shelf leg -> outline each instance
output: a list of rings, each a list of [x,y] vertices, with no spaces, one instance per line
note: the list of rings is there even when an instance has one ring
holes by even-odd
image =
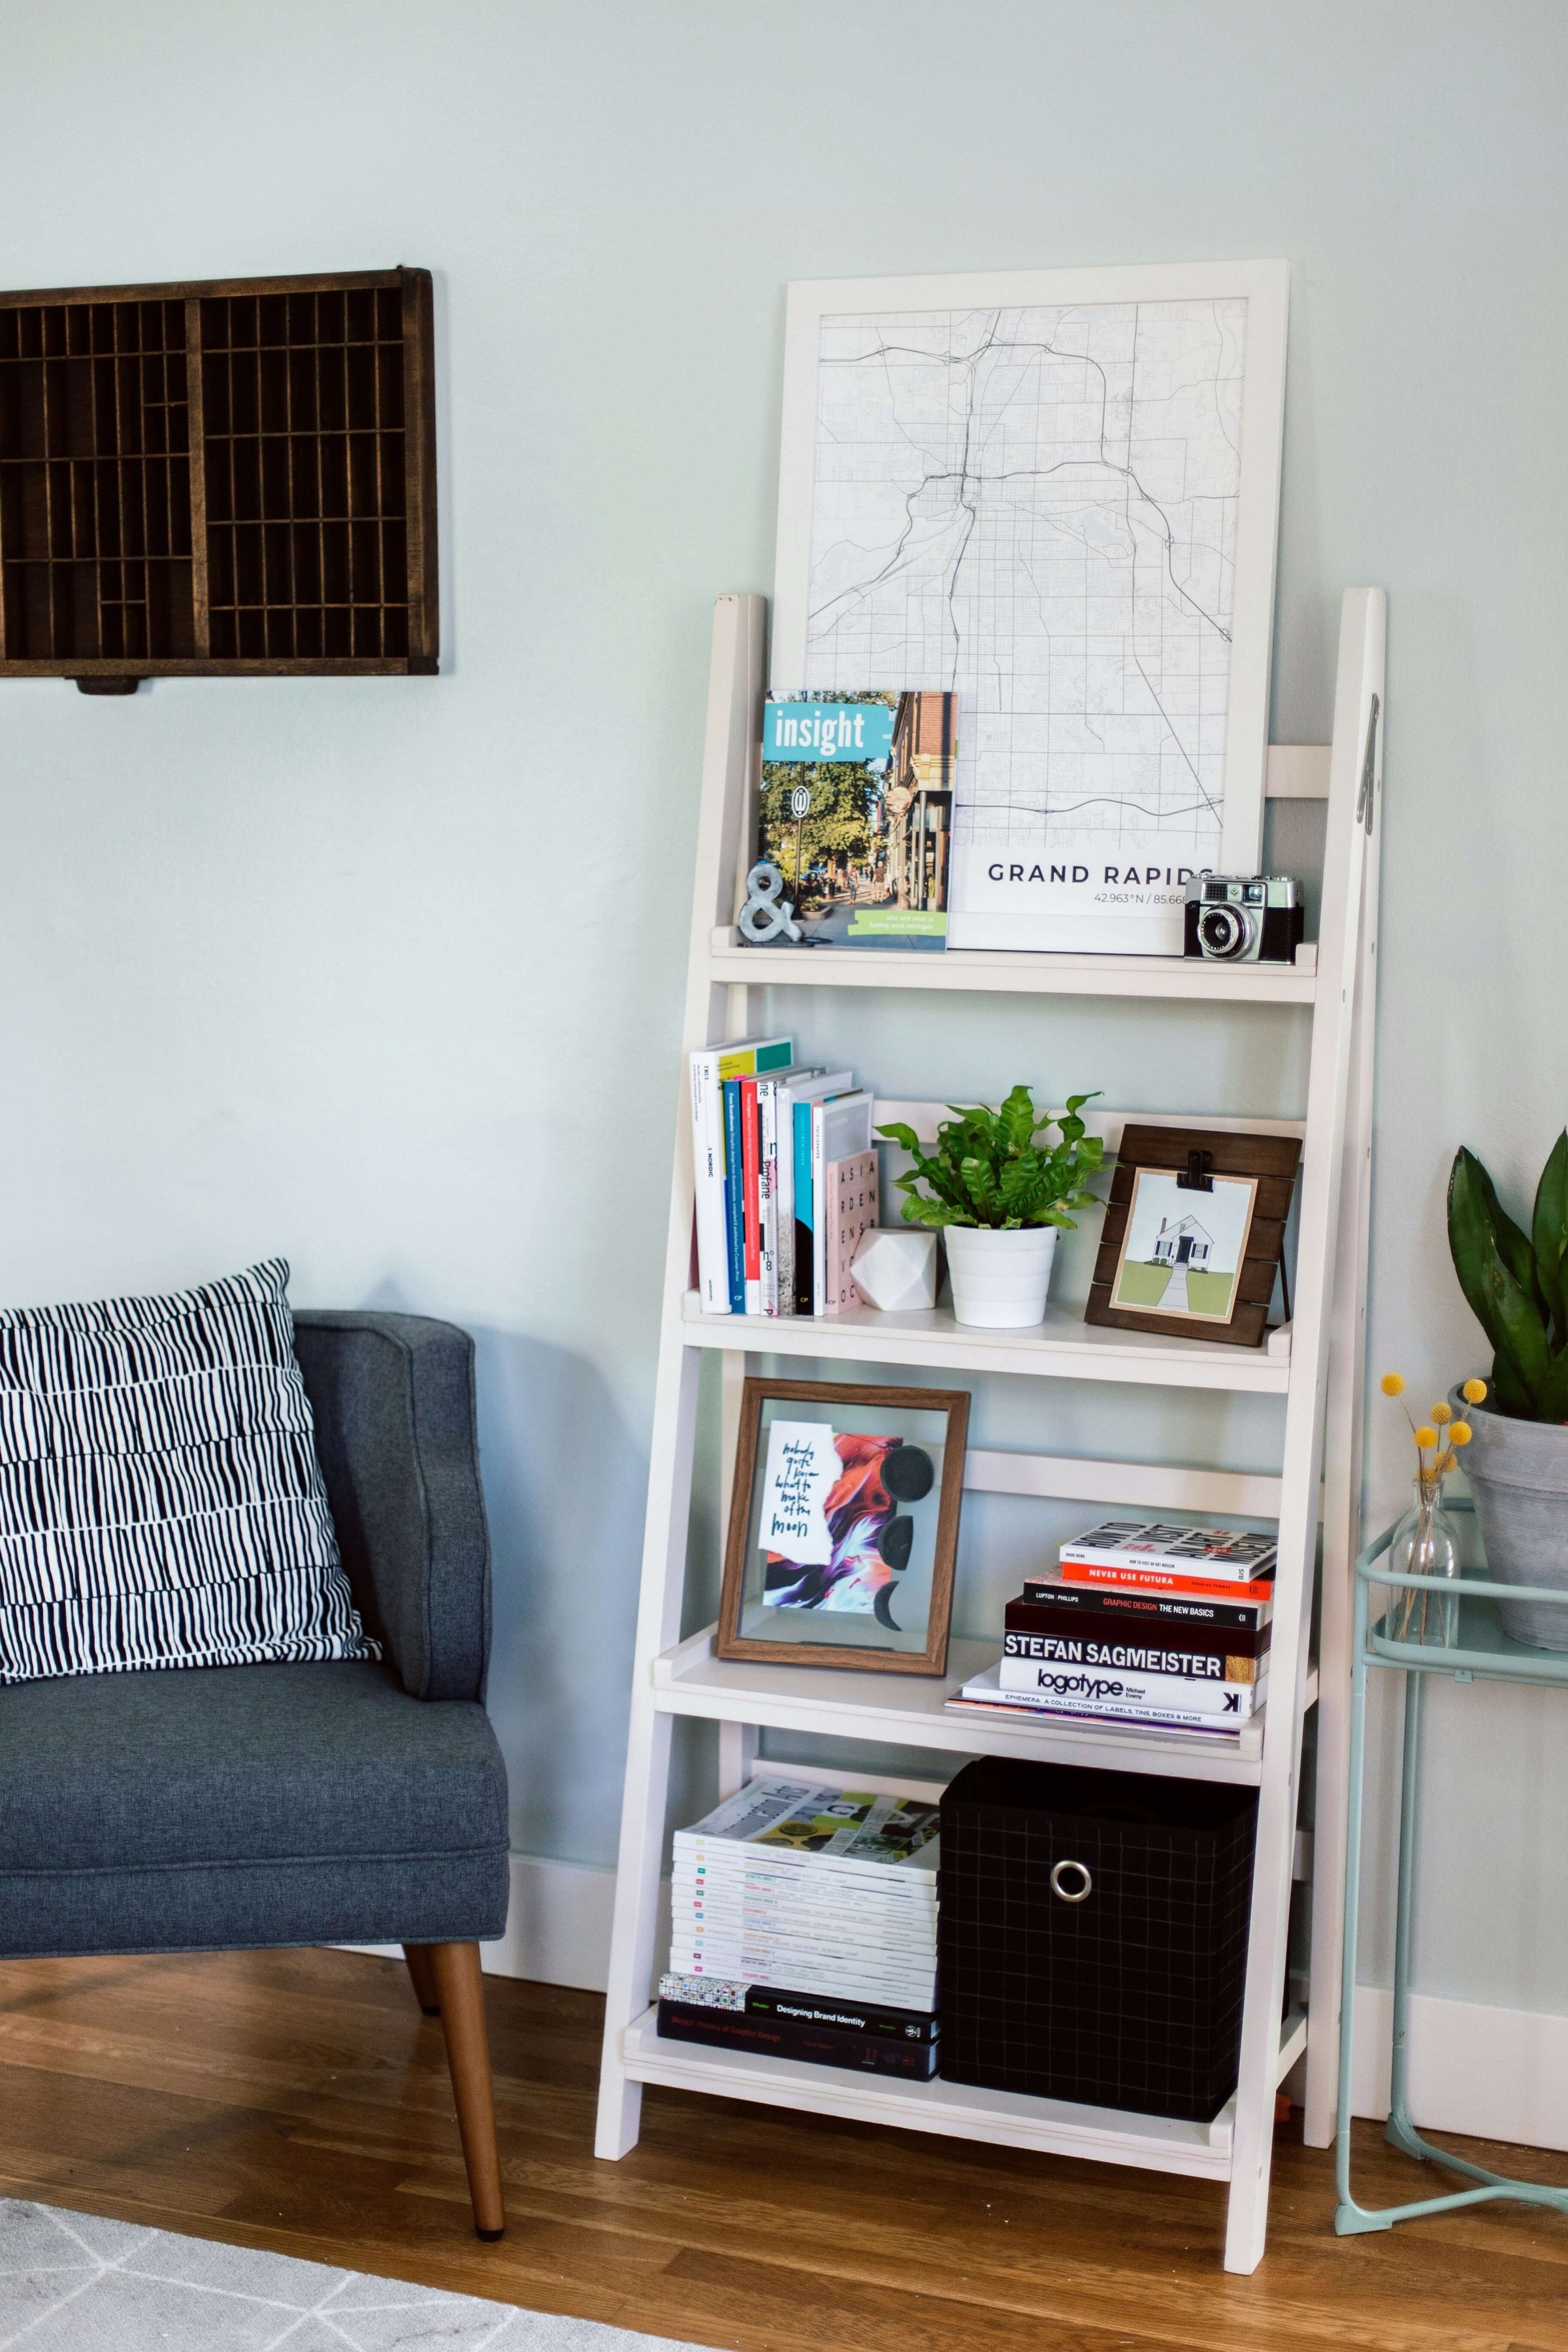
[[[749,1723],[721,1721],[719,1726],[719,1799],[722,1801],[738,1793],[752,1778],[760,1746],[759,1727]]]

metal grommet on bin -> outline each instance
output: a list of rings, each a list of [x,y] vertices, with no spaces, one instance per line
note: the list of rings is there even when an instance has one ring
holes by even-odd
[[[1064,1859],[1054,1865],[1049,1875],[1049,1885],[1054,1895],[1065,1903],[1077,1904],[1085,1901],[1092,1891],[1092,1877],[1086,1864],[1075,1860]],[[1070,1885],[1066,1883],[1070,1873],[1081,1883]]]

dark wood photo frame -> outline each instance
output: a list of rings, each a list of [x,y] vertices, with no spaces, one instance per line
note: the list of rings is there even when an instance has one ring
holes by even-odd
[[[940,1677],[945,1673],[970,1398],[969,1391],[748,1378],[743,1385],[716,1646],[719,1658]],[[829,1642],[774,1641],[742,1634],[740,1631],[747,1554],[763,1403],[774,1400],[946,1413],[947,1421],[924,1650],[902,1652]]]
[[[1195,1128],[1129,1125],[1123,1131],[1085,1318],[1088,1323],[1233,1346],[1261,1346],[1267,1335],[1269,1306],[1281,1268],[1284,1239],[1301,1150],[1300,1139]],[[1180,1192],[1198,1203],[1216,1176],[1252,1181],[1255,1188],[1226,1319],[1113,1305],[1139,1174],[1143,1171],[1174,1173]]]

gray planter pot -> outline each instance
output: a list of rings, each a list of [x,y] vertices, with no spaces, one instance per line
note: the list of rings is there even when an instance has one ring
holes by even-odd
[[[1468,1422],[1474,1437],[1460,1457],[1473,1496],[1489,1574],[1497,1581],[1568,1591],[1568,1425],[1517,1420],[1479,1406],[1468,1406],[1456,1389],[1451,1399],[1456,1413]],[[1545,1650],[1568,1651],[1568,1610],[1547,1603],[1501,1603],[1503,1630],[1514,1640]]]

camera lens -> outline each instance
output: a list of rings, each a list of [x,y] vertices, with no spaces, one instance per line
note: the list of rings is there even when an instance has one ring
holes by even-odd
[[[1205,955],[1214,959],[1232,959],[1244,950],[1248,935],[1247,919],[1241,909],[1226,905],[1205,908],[1199,917],[1197,928],[1200,945]]]

